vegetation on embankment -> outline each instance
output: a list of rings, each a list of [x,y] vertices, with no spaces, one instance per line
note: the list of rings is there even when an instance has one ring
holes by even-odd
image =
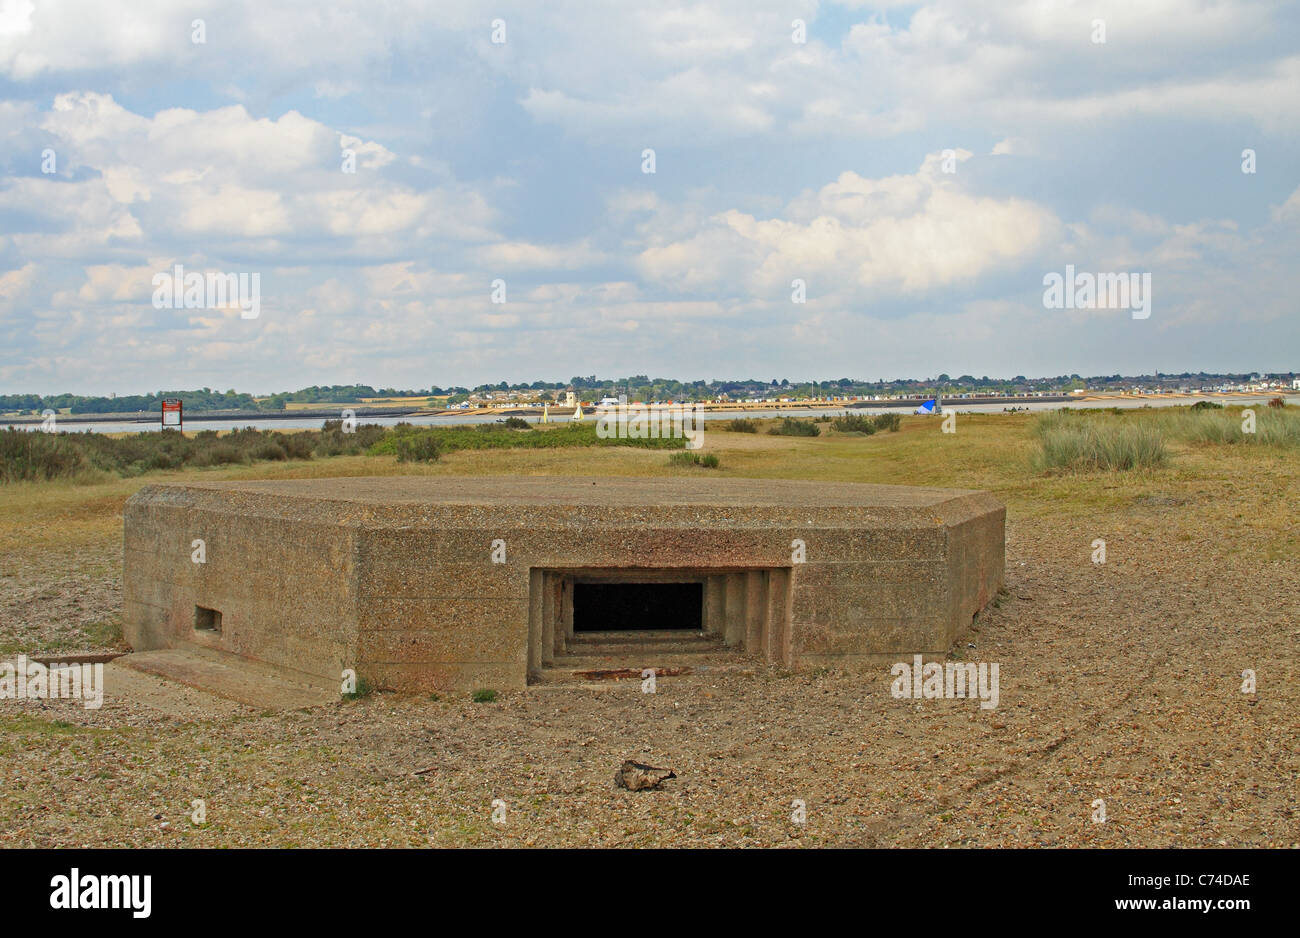
[[[51,433],[12,429],[0,429],[0,483],[62,480],[96,482],[107,476],[131,477],[155,471],[312,459],[344,455],[398,456],[400,461],[432,462],[444,454],[460,450],[501,449],[544,449],[605,446],[628,446],[658,449],[683,449],[685,439],[600,438],[595,423],[572,423],[534,429],[517,420],[470,426],[440,427],[358,425],[346,431],[341,421],[327,421],[322,429],[285,432],[247,428],[221,433],[209,429],[190,435],[171,430],[113,435],[97,433]]]

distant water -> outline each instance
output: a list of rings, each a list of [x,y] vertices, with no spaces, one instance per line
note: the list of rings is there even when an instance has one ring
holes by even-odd
[[[731,420],[739,417],[760,419],[784,416],[804,416],[895,413],[906,415],[913,413],[912,407],[873,407],[869,405],[847,409],[795,409],[710,412],[701,415],[704,420]],[[326,417],[265,419],[252,418],[187,422],[186,431],[211,430],[222,431],[248,427],[259,429],[321,429]],[[1155,397],[1150,399],[1129,399],[1098,401],[1034,402],[1014,405],[1023,411],[1038,412],[1068,407],[1079,409],[1092,408],[1129,408],[1177,406],[1192,403],[1195,399]],[[432,415],[431,416],[357,417],[358,423],[391,426],[401,422],[424,426],[474,425],[495,422],[503,418],[498,416]],[[107,422],[73,423],[61,420],[56,423],[59,432],[85,432],[114,433],[158,431],[158,422]],[[944,410],[965,413],[1002,413],[1011,406],[998,403],[987,404],[957,400],[943,403]],[[1277,394],[1264,394],[1259,396],[1227,399],[1204,398],[1234,405],[1263,405]],[[23,429],[40,429],[40,423],[10,425]],[[568,423],[568,416],[552,416],[551,423]],[[586,421],[595,420],[594,412],[588,409]],[[540,417],[524,417],[533,424],[539,422]],[[1295,395],[1282,395],[1293,402]]]

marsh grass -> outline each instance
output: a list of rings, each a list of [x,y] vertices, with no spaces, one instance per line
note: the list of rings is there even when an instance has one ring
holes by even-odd
[[[1140,423],[1061,410],[1046,413],[1036,418],[1030,427],[1039,447],[1032,460],[1035,470],[1041,472],[1066,471],[1121,471],[1156,468],[1165,464],[1169,456],[1160,429]]]
[[[1162,466],[1168,460],[1167,443],[1174,442],[1195,446],[1240,446],[1287,450],[1300,448],[1300,411],[1287,407],[1226,408],[1215,406],[1202,407],[1199,403],[1190,407],[1133,409],[1118,412],[1057,410],[1037,416],[1031,424],[1031,433],[1038,446],[1032,463],[1037,471],[1127,470]],[[1247,408],[1254,414],[1254,432],[1248,432]]]
[[[1300,448],[1300,412],[1291,408],[1253,408],[1255,419],[1254,433],[1246,432],[1247,420],[1243,410],[1197,410],[1193,408],[1162,416],[1164,423],[1172,437],[1189,443],[1212,444],[1239,444],[1285,448]]]

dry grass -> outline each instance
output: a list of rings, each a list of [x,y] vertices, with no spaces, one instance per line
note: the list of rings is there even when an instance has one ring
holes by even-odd
[[[706,424],[704,452],[720,456],[719,476],[778,478],[989,489],[1006,502],[1012,515],[1036,516],[1046,511],[1065,515],[1124,508],[1138,499],[1174,489],[1225,493],[1224,505],[1234,504],[1251,488],[1246,477],[1260,481],[1265,498],[1294,484],[1294,460],[1281,451],[1171,442],[1169,465],[1159,470],[1125,473],[1083,472],[1055,478],[1033,471],[1032,415],[960,415],[955,434],[942,434],[938,418],[904,417],[900,432],[863,436],[830,434],[814,438],[771,436],[762,431],[776,421],[759,421],[759,433],[732,433]],[[134,479],[114,479],[93,484],[25,483],[0,487],[0,553],[8,556],[72,549],[120,536],[122,502],[142,485],[190,480],[319,478],[378,475],[569,475],[664,476],[675,474],[658,450],[607,448],[453,451],[434,464],[399,463],[392,457],[344,456],[306,462],[268,463],[154,473]],[[1286,513],[1268,511],[1262,525],[1279,529],[1289,526]],[[1157,413],[1117,416],[1123,422],[1169,420]]]

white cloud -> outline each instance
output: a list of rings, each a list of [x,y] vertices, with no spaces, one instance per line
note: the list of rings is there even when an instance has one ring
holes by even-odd
[[[382,144],[341,133],[291,110],[275,120],[253,117],[240,105],[203,112],[179,108],[165,109],[151,118],[126,110],[110,96],[92,92],[61,93],[39,124],[52,140],[63,173],[73,172],[77,181],[42,176],[11,179],[0,192],[0,206],[42,219],[58,232],[13,232],[16,244],[69,257],[116,243],[170,250],[174,239],[202,237],[209,251],[260,241],[262,252],[289,254],[298,239],[332,238],[334,253],[370,256],[377,250],[399,250],[412,239],[452,238],[490,241],[493,213],[480,193],[452,182],[418,189],[383,174],[397,156]],[[358,154],[357,173],[343,173],[339,145],[353,147]]]
[[[870,180],[851,172],[789,204],[784,218],[760,219],[740,211],[727,211],[711,218],[702,230],[688,238],[648,247],[639,257],[640,268],[647,277],[678,291],[713,289],[727,294],[773,295],[789,291],[792,278],[804,278],[813,294],[845,297],[881,290],[911,293],[974,280],[991,271],[1035,254],[1059,237],[1060,222],[1050,210],[1024,199],[979,197],[963,191],[955,176],[941,172],[937,156],[931,155],[916,174]]]
[[[542,245],[523,242],[506,242],[485,247],[479,251],[480,263],[489,268],[516,270],[544,269],[567,270],[595,265],[607,259],[603,253],[593,249],[587,240],[571,245]]]
[[[33,283],[37,272],[35,263],[29,261],[20,268],[0,273],[0,307],[9,307],[27,294]]]
[[[1124,368],[1123,358],[1181,368],[1297,348],[1290,278],[1300,241],[1300,193],[1289,173],[1300,123],[1300,73],[1295,14],[1277,2],[962,0],[820,4],[812,0],[724,0],[596,7],[582,0],[422,3],[417,0],[194,0],[182,10],[166,0],[0,0],[0,76],[11,99],[0,110],[0,382],[22,390],[57,380],[126,391],[125,379],[264,388],[351,379],[444,383],[601,371],[732,374],[754,367],[780,375],[1026,369]],[[1045,315],[1038,300],[1042,273],[1071,262],[1085,269],[1153,270],[1157,295],[1146,347],[1111,314]],[[256,323],[219,313],[152,309],[147,277],[176,261],[193,270],[262,270],[264,313]],[[921,152],[966,141],[955,177]],[[1271,324],[1271,341],[1252,350],[1238,336],[1240,319]],[[635,169],[643,146],[659,150],[659,175],[643,178]],[[1261,173],[1243,178],[1235,154],[1258,147]],[[490,304],[490,281],[508,280],[510,303]],[[491,18],[508,21],[506,45],[489,42]],[[793,278],[808,281],[808,304],[789,303]],[[59,174],[40,174],[39,153],[55,149]],[[190,19],[204,18],[209,42],[190,43]],[[790,42],[791,19],[809,22],[808,43]],[[1091,19],[1107,19],[1107,44],[1090,42]],[[869,358],[842,338],[871,332]],[[357,173],[342,173],[344,149],[357,155]]]

